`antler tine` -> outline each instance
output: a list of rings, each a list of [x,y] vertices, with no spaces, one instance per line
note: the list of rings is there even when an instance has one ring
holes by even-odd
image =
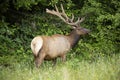
[[[61,3],[62,14],[67,20],[67,22],[69,18],[68,17],[65,12],[62,4]]]
[[[72,12],[72,17],[71,22],[73,22],[74,18],[74,14]]]
[[[85,17],[83,17],[82,19],[81,17],[80,23],[84,21],[85,19]]]
[[[58,13],[59,11],[56,5],[55,4],[55,8]]]
[[[77,21],[74,23],[77,25],[84,21],[85,19],[85,17],[81,18],[79,17]]]

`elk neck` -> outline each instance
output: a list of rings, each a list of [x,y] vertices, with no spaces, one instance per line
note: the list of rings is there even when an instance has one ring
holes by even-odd
[[[71,48],[74,48],[76,44],[77,44],[81,37],[80,34],[77,34],[76,30],[72,30],[70,34],[68,34],[68,39],[70,42]]]

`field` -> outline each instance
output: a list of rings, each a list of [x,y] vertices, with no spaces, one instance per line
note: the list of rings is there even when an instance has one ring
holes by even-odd
[[[62,63],[59,59],[57,65],[53,67],[51,62],[46,62],[38,69],[30,65],[33,65],[31,64],[26,62],[17,63],[13,63],[12,66],[6,66],[8,67],[2,66],[0,66],[0,80],[120,80],[120,55],[115,55],[111,57],[99,57],[96,61],[84,60],[79,61],[81,60],[74,58],[76,59],[72,59],[68,60],[64,63]]]

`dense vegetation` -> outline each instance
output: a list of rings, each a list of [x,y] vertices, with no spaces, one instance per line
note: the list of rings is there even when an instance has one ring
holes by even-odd
[[[118,0],[1,0],[0,3],[0,72],[0,79],[5,80],[16,80],[18,76],[22,80],[29,80],[29,76],[32,80],[38,80],[40,79],[47,80],[45,77],[47,75],[48,80],[56,80],[56,78],[62,79],[65,78],[64,80],[70,80],[70,79],[74,80],[81,79],[86,80],[86,78],[91,80],[95,79],[112,80],[110,79],[115,80],[120,79],[118,76],[119,72],[120,74],[120,69],[118,68],[120,60],[120,1]],[[60,19],[45,12],[46,8],[53,9],[55,4],[59,7],[61,3],[64,5],[67,15],[71,16],[71,13],[74,13],[76,19],[79,15],[81,17],[86,16],[86,17],[85,21],[80,25],[91,30],[90,34],[86,36],[83,36],[78,45],[72,50],[68,53],[67,58],[68,60],[63,67],[60,62],[59,64],[59,60],[58,58],[58,63],[53,74],[49,75],[47,74],[51,73],[55,69],[51,67],[51,62],[47,62],[43,63],[42,67],[43,71],[39,70],[36,70],[34,67],[33,60],[33,56],[30,47],[30,43],[33,38],[38,35],[42,35],[63,34],[68,34],[70,31],[69,25],[67,25],[60,20]],[[60,76],[67,73],[69,73],[69,74],[65,76]],[[73,75],[76,74],[76,76],[70,76]],[[12,76],[15,75],[13,78],[10,76]],[[11,74],[12,70],[14,72]],[[99,77],[99,73],[100,71],[100,75]],[[87,76],[89,77],[85,77],[85,75]],[[21,74],[24,73],[25,71],[25,74]],[[37,77],[40,76],[41,74],[41,77]],[[55,73],[58,72],[57,74]],[[81,75],[83,76],[78,76]]]

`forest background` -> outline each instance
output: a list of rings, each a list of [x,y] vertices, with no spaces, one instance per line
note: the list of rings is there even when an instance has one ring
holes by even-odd
[[[82,36],[82,38],[79,42],[77,46],[68,53],[67,58],[68,62],[73,59],[73,61],[71,65],[75,67],[79,62],[83,61],[94,62],[98,60],[100,58],[106,57],[110,59],[112,59],[113,56],[117,56],[117,60],[120,61],[120,1],[118,0],[1,0],[0,3],[0,70],[5,70],[8,69],[12,72],[16,65],[23,65],[24,62],[24,69],[26,65],[28,69],[29,68],[32,69],[34,68],[33,55],[30,46],[31,41],[35,36],[40,35],[45,35],[62,34],[66,35],[67,34],[71,31],[70,27],[58,18],[52,15],[46,13],[46,8],[50,9],[54,9],[54,5],[57,5],[60,10],[60,4],[63,4],[65,11],[69,17],[73,13],[74,13],[76,20],[79,16],[81,17],[86,16],[86,17],[85,21],[80,25],[83,27],[91,30],[90,34],[86,36]],[[47,62],[42,64],[44,65],[42,67],[48,68],[46,67],[50,67],[51,63]],[[5,80],[4,79],[4,77],[7,73],[7,72],[1,71],[0,74],[2,74],[1,79]],[[119,69],[117,69],[116,76],[119,72],[120,73]],[[58,60],[58,64],[62,64],[60,63],[62,62],[59,63],[59,58]],[[120,65],[118,63],[115,67]],[[69,68],[72,69],[74,68]]]

